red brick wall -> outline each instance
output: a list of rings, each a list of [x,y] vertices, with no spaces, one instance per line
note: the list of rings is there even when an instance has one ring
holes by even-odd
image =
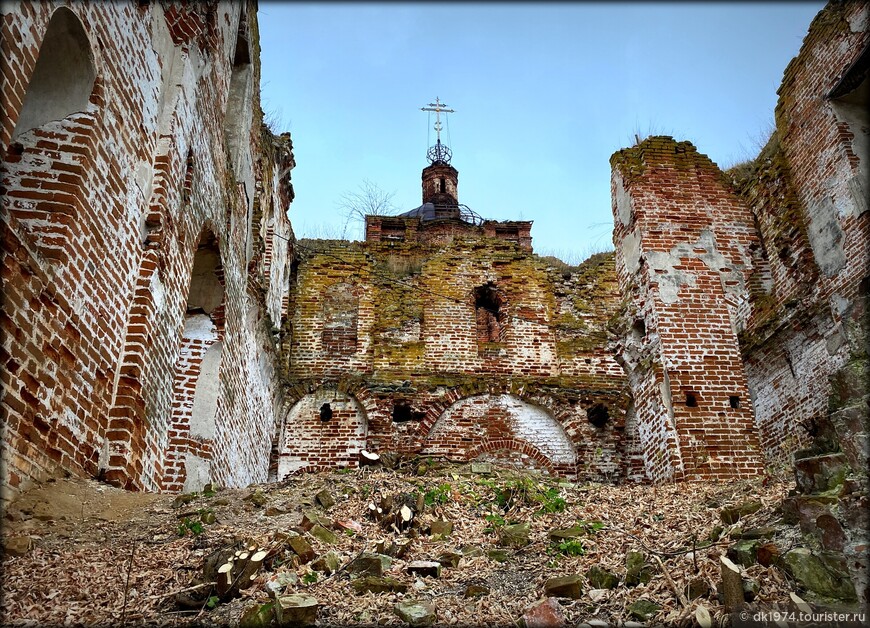
[[[246,245],[252,232],[245,201],[227,168],[223,137],[231,59],[242,5],[81,2],[70,4],[90,42],[97,76],[88,109],[11,139],[51,14],[62,2],[10,3],[1,20],[3,64],[2,103],[3,268],[2,353],[4,420],[3,496],[8,499],[24,484],[61,468],[85,476],[104,472],[110,481],[133,488],[157,489],[164,475],[173,427],[172,396],[194,254],[204,227],[216,234],[224,263],[227,298],[224,359],[221,370],[221,395],[212,452],[214,480],[236,486],[265,478],[279,395],[274,375],[275,329],[289,264],[286,241],[275,239],[268,277],[255,264],[249,273]],[[255,119],[243,151],[255,156],[257,185],[246,184],[245,196],[258,198],[261,222],[275,224],[274,236],[292,236],[285,214],[292,157],[274,150]],[[246,11],[256,47],[255,10],[249,6]]]
[[[758,219],[762,245],[772,272],[769,286],[752,294],[752,317],[740,338],[763,444],[770,459],[787,463],[791,453],[809,438],[802,426],[825,413],[830,389],[828,377],[846,363],[852,353],[866,351],[866,336],[860,331],[861,319],[867,316],[866,293],[859,288],[870,274],[870,214],[867,210],[868,180],[867,132],[850,125],[843,113],[843,101],[827,97],[870,41],[866,3],[831,3],[813,20],[800,52],[785,69],[776,110],[776,130],[768,145],[744,172],[732,172],[736,186]]]
[[[557,470],[572,478],[576,476],[576,453],[562,426],[543,409],[526,403],[508,395],[481,395],[460,400],[448,408],[434,424],[423,442],[422,454],[435,455],[454,460],[470,460],[485,452],[501,450],[515,450],[530,458],[540,465]]]
[[[367,422],[364,407],[352,396],[326,388],[301,398],[291,409],[287,416],[279,447],[277,477],[282,480],[288,474],[301,470],[312,471],[327,467],[357,467],[359,458],[358,451],[366,447]],[[321,418],[321,408],[327,403],[332,416]]]
[[[719,169],[687,142],[678,143],[667,137],[652,137],[613,156],[613,187],[617,265],[621,289],[632,297],[627,330],[619,350],[629,371],[637,410],[637,422],[649,475],[654,478],[732,477],[760,472],[762,459],[736,332],[740,323],[738,305],[748,298],[748,282],[753,272],[750,249],[758,244],[751,213],[731,193]]]
[[[290,397],[296,400],[336,388],[353,395],[364,408],[367,424],[366,447],[374,451],[426,452],[431,444],[442,454],[469,459],[503,449],[517,456],[544,457],[536,463],[566,475],[600,479],[637,478],[635,434],[626,434],[627,399],[623,372],[607,347],[606,320],[615,313],[618,301],[612,255],[599,255],[578,267],[554,266],[513,243],[468,236],[446,245],[394,242],[299,241],[297,248],[300,256],[292,298],[289,379],[295,385]],[[498,399],[511,394],[539,408],[545,423],[564,436],[573,456],[571,463],[554,457],[538,438],[527,435],[519,418],[501,437],[478,439],[470,446],[450,451],[437,444],[449,430],[433,428],[453,404],[472,397],[493,411],[486,424],[507,426],[508,417]],[[355,328],[341,331],[357,340],[351,352],[327,346],[335,316],[325,316],[325,304],[336,300],[335,292],[358,298]],[[497,343],[480,337],[474,290],[490,284],[499,296],[501,331]],[[598,429],[587,420],[587,410],[599,403],[609,407],[609,421]],[[296,410],[290,409],[280,434],[295,434],[288,442],[298,440]],[[311,464],[322,466],[340,463],[327,450]],[[409,421],[393,420],[397,407],[405,405],[412,417]],[[323,429],[314,422],[310,427],[312,436]],[[342,314],[340,320],[351,324],[354,317]]]

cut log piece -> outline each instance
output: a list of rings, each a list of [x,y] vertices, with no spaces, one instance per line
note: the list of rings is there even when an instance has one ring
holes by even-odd
[[[708,609],[703,605],[699,605],[695,611],[695,618],[700,628],[712,628],[713,623],[712,618]]]
[[[234,547],[229,547],[216,550],[207,556],[204,562],[203,569],[203,577],[205,582],[216,582],[219,568],[227,562],[234,556]]]
[[[377,453],[371,452],[364,449],[359,451],[359,464],[361,467],[366,466],[371,466],[376,465],[380,463],[380,457]]]
[[[398,518],[397,519],[397,525],[401,531],[409,528],[414,517],[414,511],[406,505],[403,505],[400,509]]]
[[[400,558],[404,557],[407,551],[412,543],[412,539],[398,539],[393,543],[394,549],[393,548],[395,558]]]
[[[394,500],[392,495],[383,495],[380,500],[378,506],[382,515],[387,515],[392,511],[393,507]]]
[[[228,597],[232,588],[233,580],[233,573],[232,575],[233,566],[233,562],[227,562],[218,569],[216,584],[216,590],[220,598]]]
[[[398,539],[395,541],[381,539],[374,541],[374,548],[377,553],[396,558],[400,558],[404,556],[411,543],[411,539]]]
[[[723,555],[720,559],[720,566],[724,604],[727,611],[732,612],[742,606],[744,602],[744,596],[743,581],[741,576],[739,567]]]
[[[268,552],[265,550],[259,550],[249,557],[243,567],[241,567],[241,572],[237,579],[237,588],[244,589],[248,587],[252,584],[258,573]]]

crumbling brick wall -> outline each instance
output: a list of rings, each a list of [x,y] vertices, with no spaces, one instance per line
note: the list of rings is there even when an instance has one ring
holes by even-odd
[[[795,450],[807,441],[817,420],[824,415],[830,391],[829,377],[855,356],[866,355],[867,287],[870,282],[870,231],[867,207],[868,163],[868,7],[862,3],[832,2],[813,21],[799,54],[786,68],[777,103],[775,132],[756,160],[734,167],[723,178],[714,165],[696,156],[691,145],[654,137],[613,157],[614,232],[621,288],[626,296],[619,347],[633,387],[641,439],[647,450],[646,463],[653,476],[679,475],[690,466],[688,441],[723,436],[722,445],[755,441],[750,428],[752,412],[767,462],[787,462]],[[672,375],[689,361],[699,364],[718,402],[729,389],[746,412],[723,408],[719,418],[692,425],[700,410],[685,410],[689,391],[700,409],[706,396],[683,378]],[[720,419],[740,414],[730,436]]]
[[[764,263],[770,267],[770,279],[751,290],[751,317],[740,338],[763,445],[771,460],[787,462],[794,451],[808,441],[814,420],[824,415],[830,390],[829,378],[854,355],[866,352],[866,332],[861,332],[861,320],[867,316],[867,288],[870,272],[870,213],[867,206],[869,161],[868,152],[867,46],[870,39],[868,8],[864,3],[832,2],[813,19],[800,51],[785,70],[776,110],[776,128],[768,143],[755,160],[729,171],[736,189],[757,218]]]
[[[761,469],[762,458],[736,332],[741,325],[739,305],[747,299],[748,285],[753,272],[751,250],[758,242],[751,214],[731,192],[720,170],[688,142],[676,142],[670,137],[652,137],[613,156],[614,239],[620,288],[630,296],[620,348],[621,357],[630,375],[647,471],[652,478],[724,478],[757,473]]]
[[[634,435],[624,433],[626,404],[624,374],[607,347],[606,323],[618,304],[612,255],[600,254],[577,268],[538,258],[518,243],[473,232],[441,243],[396,240],[359,243],[302,240],[296,244],[299,261],[292,292],[287,374],[292,387],[288,397],[289,412],[275,438],[275,453],[283,459],[305,457],[312,468],[347,463],[328,445],[318,459],[314,444],[299,445],[300,411],[311,421],[310,439],[323,430],[306,400],[336,389],[355,398],[366,415],[366,446],[375,452],[438,453],[464,460],[510,452],[517,462],[531,461],[562,475],[616,480],[626,475],[638,479]],[[454,449],[446,444],[451,437],[452,407],[472,398],[487,418],[488,425],[505,437],[489,434]],[[541,422],[563,436],[571,454],[555,455],[534,427]],[[505,413],[503,399],[537,407],[539,412]],[[274,466],[277,477],[288,468],[279,462]],[[343,305],[337,312],[323,304],[335,302]],[[336,334],[348,341],[333,347]],[[590,422],[589,412],[597,416],[598,426]],[[355,316],[343,308],[354,304]]]
[[[7,499],[28,482],[60,470],[105,478],[131,488],[158,489],[169,470],[167,455],[173,439],[188,439],[173,413],[173,384],[178,365],[194,256],[203,233],[213,233],[221,258],[226,301],[214,436],[176,455],[197,455],[207,463],[211,480],[234,486],[265,478],[276,408],[280,403],[272,358],[284,280],[290,271],[285,238],[293,238],[286,217],[292,156],[272,148],[259,120],[255,6],[244,3],[110,3],[81,1],[68,7],[60,1],[4,4],[2,101],[3,271],[3,496]],[[52,48],[79,50],[70,56],[69,84],[58,83],[51,70]],[[225,151],[226,121],[232,117],[244,132],[232,155]],[[272,233],[269,275],[262,272],[263,237],[258,233]],[[243,76],[241,101],[230,102],[231,77]],[[44,103],[69,100],[70,110],[50,110]],[[85,98],[58,98],[51,90],[57,87]],[[183,470],[171,479],[174,488],[185,481]],[[239,44],[250,47],[247,68]],[[257,231],[258,223],[272,224],[272,231]],[[261,210],[254,226],[254,206]]]

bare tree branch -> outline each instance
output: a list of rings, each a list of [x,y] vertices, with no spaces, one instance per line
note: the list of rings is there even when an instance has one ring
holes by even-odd
[[[388,193],[366,178],[359,186],[357,191],[342,193],[337,206],[344,211],[345,222],[342,237],[346,235],[350,223],[356,222],[365,225],[365,215],[374,215],[381,216],[394,214],[397,208],[392,202],[395,193]]]

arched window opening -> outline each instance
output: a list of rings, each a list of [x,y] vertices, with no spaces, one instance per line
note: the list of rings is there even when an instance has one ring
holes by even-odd
[[[175,371],[173,401],[170,430],[178,435],[168,447],[164,464],[163,489],[171,492],[182,490],[186,492],[201,490],[202,486],[210,481],[211,447],[214,438],[220,394],[220,370],[222,361],[225,314],[224,279],[220,251],[216,237],[207,232],[201,239],[193,260],[184,324]]]
[[[493,284],[489,283],[474,289],[476,323],[477,327],[477,338],[478,342],[488,343],[501,342],[504,335],[506,318],[503,306],[503,300]]]
[[[49,122],[62,119],[74,113],[86,111],[94,87],[96,72],[90,43],[80,20],[72,11],[65,7],[56,9],[49,22],[37,60],[13,134],[13,139],[32,129],[40,127]]]
[[[870,193],[870,137],[870,45],[868,43],[837,84],[828,95],[840,126],[845,126],[851,135],[850,152],[856,157],[857,171],[847,184],[857,205],[859,215],[870,209],[867,198]]]

